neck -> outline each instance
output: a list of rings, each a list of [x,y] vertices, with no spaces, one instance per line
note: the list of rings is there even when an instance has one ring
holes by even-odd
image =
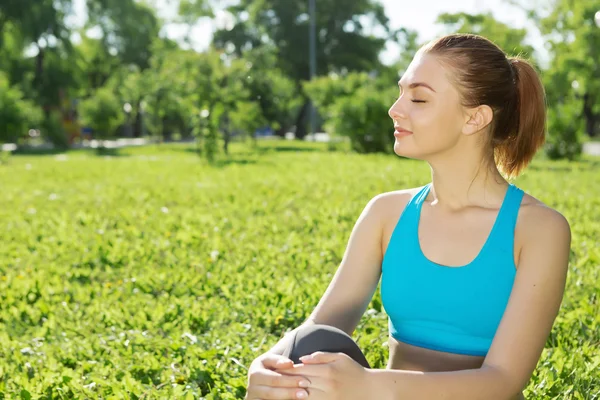
[[[494,163],[482,163],[480,157],[468,157],[468,152],[457,156],[454,160],[450,159],[430,161],[432,180],[432,187],[430,192],[434,203],[448,210],[456,210],[471,206],[492,207],[500,207],[506,192],[507,182],[499,172]]]

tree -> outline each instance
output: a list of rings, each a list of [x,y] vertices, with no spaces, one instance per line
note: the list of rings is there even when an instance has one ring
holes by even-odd
[[[45,51],[47,47],[65,46],[68,52],[71,46],[70,33],[64,22],[65,16],[71,12],[72,6],[71,0],[3,0],[0,4],[0,33],[9,21],[17,26],[25,42],[34,44],[37,48],[36,63],[36,81],[41,81],[43,72]]]
[[[118,57],[122,64],[135,64],[143,70],[149,67],[149,61],[152,54],[151,49],[153,41],[158,37],[160,26],[154,10],[142,2],[131,0],[91,0],[87,1],[88,9],[88,27],[98,26],[102,32],[102,37],[101,41],[107,52]]]
[[[528,11],[531,18],[536,22],[547,41],[552,59],[546,74],[549,105],[561,105],[567,102],[576,101],[580,102],[576,117],[583,119],[585,132],[591,137],[600,136],[600,62],[600,27],[595,24],[595,15],[600,9],[600,0],[577,1],[567,0],[552,0],[533,6],[531,1],[522,0],[518,2]]]
[[[214,43],[218,48],[231,49],[233,54],[241,57],[246,49],[252,49],[264,46],[274,46],[278,52],[278,65],[296,84],[297,92],[303,99],[303,105],[298,111],[295,123],[297,137],[302,138],[306,133],[305,125],[308,108],[308,99],[302,91],[301,82],[310,80],[308,59],[309,43],[308,37],[309,27],[308,2],[304,1],[272,0],[257,1],[249,0],[239,0],[236,4],[227,8],[236,20],[231,30],[218,30],[215,34]],[[373,0],[319,0],[316,21],[317,33],[317,75],[325,75],[331,72],[364,71],[376,70],[382,67],[377,57],[385,44],[386,39],[392,35],[388,28],[388,20],[380,3]],[[372,29],[380,29],[385,33],[385,37],[376,37],[370,34],[363,22],[366,17]]]
[[[5,74],[0,71],[0,143],[4,142],[17,143],[21,138],[25,137],[29,129],[37,128],[42,119],[42,112],[34,103],[23,98],[23,94],[17,87],[11,86]]]
[[[481,14],[454,13],[456,14],[444,13],[438,16],[437,23],[444,25],[449,33],[454,32],[478,34],[491,40],[509,55],[520,55],[525,58],[529,58],[532,62],[536,62],[533,47],[525,42],[525,38],[527,34],[526,29],[521,29],[513,28],[495,19],[491,13]]]
[[[82,120],[85,124],[93,129],[96,137],[105,139],[114,136],[117,128],[123,123],[123,112],[117,98],[110,88],[100,88],[93,96],[83,101],[80,108]]]
[[[305,89],[322,114],[327,120],[326,125],[332,136],[342,136],[350,138],[351,149],[359,153],[378,152],[389,152],[393,150],[394,139],[391,128],[392,124],[387,116],[387,112],[398,96],[398,90],[395,81],[391,81],[385,77],[376,78],[365,73],[350,73],[344,76],[332,74],[328,77],[322,77],[311,82],[305,83]]]
[[[257,103],[265,122],[274,128],[278,135],[282,136],[286,133],[286,128],[293,124],[295,115],[302,105],[302,99],[296,95],[296,86],[278,66],[277,54],[272,47],[263,46],[243,52],[242,59],[248,68],[247,73],[243,78],[244,86],[248,91],[248,99]]]

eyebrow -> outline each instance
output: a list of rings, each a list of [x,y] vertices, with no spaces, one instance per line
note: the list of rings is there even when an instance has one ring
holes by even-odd
[[[436,92],[432,87],[427,84],[423,82],[416,82],[409,85],[409,89],[413,89],[420,86],[425,87],[429,89],[434,92]],[[398,86],[400,87],[402,86],[399,80],[398,82]]]

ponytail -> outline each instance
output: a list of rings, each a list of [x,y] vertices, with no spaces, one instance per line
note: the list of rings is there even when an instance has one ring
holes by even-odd
[[[508,179],[518,176],[531,161],[537,151],[545,142],[546,103],[543,85],[534,67],[527,60],[517,57],[508,57],[496,44],[479,35],[458,33],[444,36],[425,45],[419,51],[437,56],[439,60],[453,69],[453,78],[461,95],[462,105],[466,107],[476,107],[483,104],[490,106],[494,112],[490,133],[485,139],[489,152],[493,154],[493,161],[500,172]]]
[[[508,177],[517,177],[526,166],[530,163],[538,149],[545,143],[546,121],[546,105],[544,88],[539,76],[532,65],[524,59],[511,57],[508,60],[514,72],[515,92],[516,99],[515,103],[516,130],[501,141],[494,149],[496,164],[500,170]]]

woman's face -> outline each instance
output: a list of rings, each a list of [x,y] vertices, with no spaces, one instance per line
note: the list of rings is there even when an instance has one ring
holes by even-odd
[[[448,70],[443,67],[432,54],[417,54],[402,77],[399,83],[400,91],[399,97],[389,110],[389,115],[392,119],[397,130],[394,134],[395,138],[394,151],[397,155],[412,158],[426,160],[429,156],[437,154],[455,146],[460,140],[465,117],[459,94],[447,77]]]

